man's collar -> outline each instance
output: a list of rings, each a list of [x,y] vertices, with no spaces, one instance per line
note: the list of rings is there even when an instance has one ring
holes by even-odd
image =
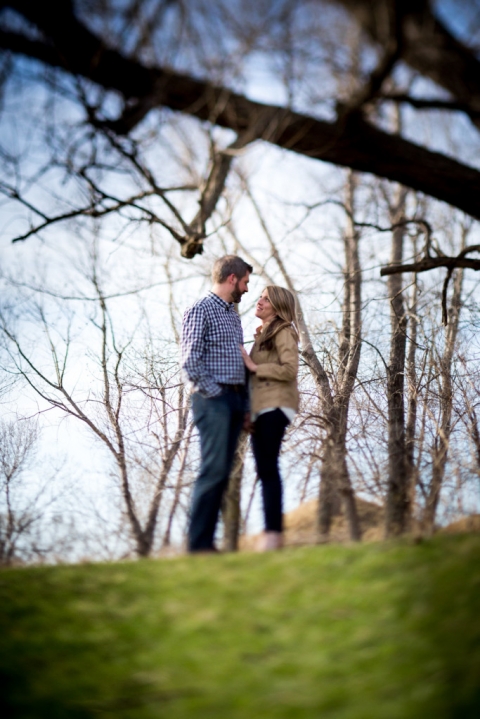
[[[215,300],[218,303],[223,307],[228,310],[232,309],[234,308],[234,304],[230,302],[230,303],[227,302],[210,290],[208,296]]]

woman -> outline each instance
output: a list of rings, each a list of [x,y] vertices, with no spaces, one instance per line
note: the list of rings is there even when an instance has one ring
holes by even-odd
[[[258,474],[262,487],[265,527],[259,548],[260,551],[279,549],[282,545],[282,487],[278,464],[280,448],[286,427],[293,419],[298,408],[297,374],[298,370],[298,335],[294,326],[295,318],[295,300],[291,292],[279,286],[267,286],[257,303],[255,314],[262,322],[255,335],[255,341],[249,356],[242,346],[244,362],[251,374],[250,385],[251,397],[252,443]]]

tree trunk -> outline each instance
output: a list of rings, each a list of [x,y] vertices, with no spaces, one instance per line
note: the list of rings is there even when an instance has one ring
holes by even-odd
[[[136,545],[136,554],[140,557],[147,557],[150,551],[150,547],[137,515],[134,501],[132,496],[125,457],[123,451],[116,456],[117,464],[121,480],[121,486],[122,494],[125,505],[126,514],[129,522],[130,530]],[[120,449],[123,450],[123,444]]]
[[[361,533],[355,497],[346,460],[347,452],[346,443],[347,411],[341,411],[349,408],[336,405],[332,411],[328,419],[329,430],[324,445],[324,449],[321,466],[321,474],[319,504],[319,541],[327,541],[333,518],[338,515],[343,508],[348,527],[351,541],[357,541],[361,539]]]
[[[325,412],[325,421],[327,428],[327,435],[322,463],[319,505],[319,533],[321,541],[327,539],[333,517],[339,510],[340,498],[347,519],[351,540],[358,541],[361,537],[361,533],[355,499],[346,459],[347,454],[346,441],[349,405],[357,374],[361,347],[361,272],[358,247],[359,237],[354,221],[354,204],[356,181],[354,173],[349,173],[347,184],[346,203],[348,218],[348,225],[344,238],[345,263],[344,280],[344,295],[342,317],[342,328],[339,346],[339,368],[337,376],[337,390]]]
[[[409,503],[407,459],[405,428],[404,391],[407,327],[407,319],[402,289],[403,274],[389,276],[388,287],[390,302],[391,340],[389,365],[387,375],[388,425],[388,481],[386,503],[386,520],[385,533],[387,537],[402,535],[408,527]],[[405,228],[401,226],[394,229],[392,235],[391,264],[402,263]],[[390,212],[390,218],[393,226],[405,217],[406,190],[399,186],[394,208]]]
[[[164,533],[162,545],[166,547],[169,547],[171,543],[171,534],[173,525],[173,521],[179,502],[183,485],[183,481],[191,438],[194,425],[191,422],[185,442],[175,485],[174,495],[167,522],[167,525]]]
[[[440,360],[440,379],[441,383],[440,398],[440,419],[438,429],[438,433],[432,453],[432,475],[425,506],[422,523],[425,533],[429,535],[433,533],[435,525],[435,518],[445,474],[451,430],[451,424],[453,405],[452,365],[459,323],[461,307],[461,297],[463,285],[463,269],[457,269],[455,277],[451,305],[446,332],[444,353]]]
[[[339,489],[339,479],[343,468],[341,459],[342,453],[341,448],[338,448],[335,443],[335,433],[332,437],[328,434],[324,444],[324,451],[321,464],[320,481],[319,508],[318,524],[319,528],[319,540],[323,542],[328,540],[329,535],[333,518],[341,513],[341,499]]]
[[[231,552],[237,551],[241,524],[241,484],[243,473],[245,458],[248,446],[249,436],[246,432],[243,432],[239,440],[231,473],[229,479],[228,487],[223,499],[222,506],[222,514],[224,529],[223,550]]]
[[[406,530],[411,531],[413,527],[413,514],[414,510],[417,480],[417,467],[415,463],[415,441],[417,418],[417,408],[418,404],[417,391],[416,360],[417,338],[417,298],[418,290],[417,275],[414,275],[412,297],[409,312],[409,341],[406,367],[408,388],[407,417],[405,437],[407,484],[408,512]],[[414,253],[416,256],[416,245],[414,241]]]

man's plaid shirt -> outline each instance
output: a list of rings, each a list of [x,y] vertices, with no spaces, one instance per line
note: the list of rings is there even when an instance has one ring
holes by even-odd
[[[219,396],[222,390],[219,384],[245,384],[246,371],[239,347],[243,342],[243,334],[241,322],[233,303],[228,303],[211,292],[185,311],[182,328],[182,367],[188,379],[193,385],[194,390],[198,391],[205,397]]]

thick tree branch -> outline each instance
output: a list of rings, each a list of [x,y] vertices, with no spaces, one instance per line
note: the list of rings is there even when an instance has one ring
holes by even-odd
[[[262,105],[230,91],[179,73],[160,68],[149,68],[110,49],[74,17],[70,3],[58,0],[46,0],[41,4],[26,0],[8,3],[40,29],[48,39],[44,44],[7,32],[0,34],[0,41],[5,48],[89,79],[107,89],[118,91],[127,100],[145,104],[145,108],[164,106],[231,129],[240,134],[253,126],[264,128],[253,139],[261,139],[306,156],[387,178],[448,203],[480,219],[479,193],[480,189],[480,171],[396,136],[390,135],[373,126],[357,115],[331,123],[290,111],[282,107]],[[138,109],[134,120],[126,113],[120,120],[108,123],[117,132],[128,133],[139,119]]]
[[[444,256],[440,257],[426,257],[417,262],[408,264],[398,265],[393,265],[381,268],[380,272],[381,276],[386,276],[409,272],[419,273],[442,267],[452,270],[456,268],[466,268],[478,271],[480,270],[480,260],[466,258],[464,251],[455,257]],[[480,252],[480,245],[472,246],[467,250]]]
[[[401,57],[402,45],[402,35],[400,23],[400,17],[396,2],[385,3],[386,13],[386,24],[388,28],[387,38],[383,50],[382,55],[377,65],[364,84],[354,93],[347,103],[337,103],[337,112],[339,116],[344,117],[357,111],[361,111],[363,107],[377,96],[381,89],[384,82],[391,74],[397,62]]]

